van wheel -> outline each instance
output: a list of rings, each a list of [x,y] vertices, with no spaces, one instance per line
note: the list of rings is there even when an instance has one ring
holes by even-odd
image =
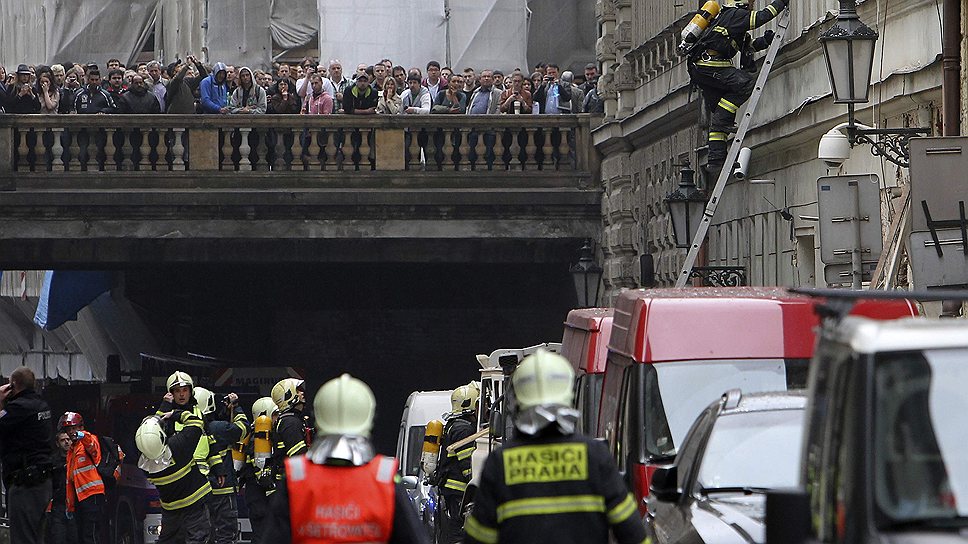
[[[142,544],[143,536],[141,532],[136,530],[137,525],[130,513],[126,512],[120,512],[118,517],[119,523],[117,530],[116,544]]]

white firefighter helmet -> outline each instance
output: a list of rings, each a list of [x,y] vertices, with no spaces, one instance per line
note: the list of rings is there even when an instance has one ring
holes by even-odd
[[[544,350],[539,351],[526,357],[515,371],[512,377],[513,387],[519,410],[523,410],[540,405],[551,405],[570,406],[573,399],[574,389],[574,372],[569,361],[560,355]]]
[[[263,415],[270,417],[279,410],[277,406],[271,397],[262,397],[255,401],[252,407],[252,412],[253,420]]]
[[[185,386],[194,387],[193,381],[190,375],[181,371],[176,371],[168,377],[166,387],[168,392],[171,392],[174,387]]]
[[[371,389],[362,381],[344,373],[340,377],[330,380],[321,387],[315,396],[313,405],[317,430],[322,435],[340,435],[368,437],[372,429],[376,405],[376,399]]]
[[[161,458],[164,454],[167,447],[167,438],[166,434],[162,428],[158,417],[150,416],[143,420],[136,432],[135,440],[138,449],[145,457],[151,460],[156,460]]]
[[[452,413],[458,414],[462,412],[476,409],[479,397],[479,390],[469,385],[463,385],[454,389],[451,396]]]
[[[215,394],[206,388],[200,387],[195,387],[193,390],[193,395],[202,415],[206,415],[214,413],[217,409]]]
[[[722,0],[723,7],[737,7],[746,8],[750,6],[751,0]]]
[[[271,390],[271,398],[282,413],[291,409],[297,404],[305,401],[301,391],[304,381],[292,378],[286,378],[278,382]]]

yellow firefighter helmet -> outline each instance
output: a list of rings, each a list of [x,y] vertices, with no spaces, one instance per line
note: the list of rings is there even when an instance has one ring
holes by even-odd
[[[728,8],[737,7],[746,8],[750,6],[751,0],[723,0],[723,6]]]
[[[167,447],[167,438],[158,418],[154,416],[150,416],[144,419],[136,432],[135,441],[138,448],[145,457],[151,460],[157,460],[163,456]]]
[[[216,404],[215,394],[206,388],[200,387],[195,387],[193,390],[193,395],[200,410],[203,415],[211,414],[215,412],[217,407]]]
[[[362,381],[344,373],[340,377],[330,380],[321,387],[314,398],[314,408],[316,427],[320,435],[343,435],[369,437],[372,428],[376,405],[376,399],[371,389]]]
[[[253,402],[252,411],[253,420],[263,415],[271,417],[275,413],[279,411],[277,406],[271,397],[263,397]]]
[[[194,387],[193,381],[190,375],[181,371],[176,371],[168,377],[166,387],[168,392],[171,392],[173,388],[183,386]]]
[[[557,405],[570,406],[573,400],[574,388],[574,372],[568,360],[557,354],[543,350],[537,352],[526,357],[515,371],[512,377],[514,392],[520,410],[542,405]]]
[[[304,402],[302,390],[304,381],[292,378],[286,378],[278,382],[271,390],[271,398],[282,413],[291,409],[297,404]]]
[[[452,413],[458,414],[462,412],[476,409],[479,397],[479,390],[468,385],[462,385],[453,390],[451,397],[452,409]]]

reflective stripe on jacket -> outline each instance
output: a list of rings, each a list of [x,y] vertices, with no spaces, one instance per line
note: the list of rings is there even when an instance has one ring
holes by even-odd
[[[392,458],[378,456],[362,467],[318,465],[309,461],[303,455],[286,460],[287,485],[292,543],[366,543],[387,542],[391,537],[395,512],[395,489],[394,476],[397,470],[397,461]]]
[[[66,504],[68,512],[74,512],[76,503],[95,495],[105,493],[105,487],[96,466],[101,460],[100,445],[95,435],[85,432],[83,437],[75,442],[68,454],[67,461],[67,499]]]

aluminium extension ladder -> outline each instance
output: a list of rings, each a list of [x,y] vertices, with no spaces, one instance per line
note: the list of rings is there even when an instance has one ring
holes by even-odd
[[[786,8],[777,20],[777,29],[772,43],[769,48],[756,82],[753,93],[748,101],[745,112],[740,122],[715,186],[712,191],[697,232],[691,244],[685,261],[676,282],[676,287],[685,287],[689,281],[703,243],[705,239],[728,180],[732,174],[746,135],[751,125],[752,117],[769,75],[789,24],[789,8]]]

